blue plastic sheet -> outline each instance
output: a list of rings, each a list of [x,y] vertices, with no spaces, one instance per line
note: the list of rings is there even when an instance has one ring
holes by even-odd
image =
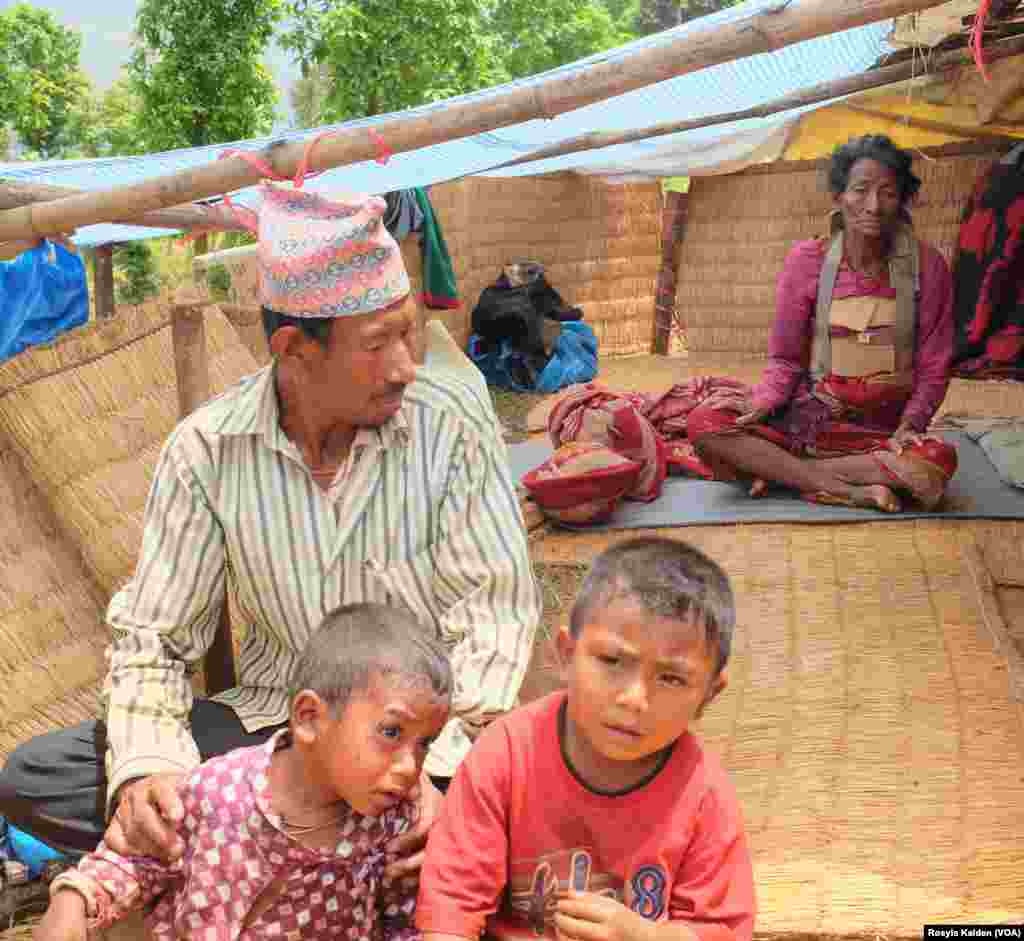
[[[549,393],[576,383],[588,382],[596,376],[598,365],[598,342],[593,329],[582,321],[564,322],[548,363],[537,379],[536,392]]]
[[[581,321],[562,322],[562,329],[547,364],[531,386],[525,378],[529,375],[525,355],[506,342],[497,348],[486,348],[482,338],[475,334],[470,337],[467,354],[483,374],[489,385],[521,392],[535,392],[550,393],[576,383],[587,382],[596,377],[598,365],[598,341],[592,327]]]
[[[5,360],[34,345],[49,342],[62,333],[88,322],[89,306],[85,267],[81,258],[60,245],[44,240],[40,245],[23,253],[13,260],[0,262],[0,361]]]

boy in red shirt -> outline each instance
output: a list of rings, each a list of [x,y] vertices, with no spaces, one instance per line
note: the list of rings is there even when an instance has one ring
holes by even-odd
[[[574,604],[569,626],[557,636],[568,688],[513,712],[485,731],[458,770],[429,838],[415,917],[426,941],[475,941],[484,931],[498,941],[522,941],[544,936],[562,941],[750,941],[754,924],[754,895],[751,863],[735,793],[716,757],[705,753],[687,727],[725,686],[736,609],[728,579],[715,563],[686,543],[662,538],[639,538],[617,544],[597,557]]]

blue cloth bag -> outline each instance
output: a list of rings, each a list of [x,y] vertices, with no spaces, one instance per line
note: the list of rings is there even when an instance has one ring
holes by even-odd
[[[533,392],[550,393],[576,383],[587,382],[596,377],[598,366],[598,341],[592,328],[581,321],[562,322],[562,329],[547,364],[537,377],[533,385],[524,384],[522,377],[528,375],[525,356],[506,342],[502,342],[499,348],[487,348],[482,338],[477,333],[470,336],[467,352],[469,357],[480,370],[489,385],[521,392]]]
[[[593,328],[581,321],[562,322],[562,330],[556,341],[549,361],[537,378],[535,391],[543,393],[553,392],[573,384],[587,382],[596,377],[598,366],[598,342]]]
[[[6,360],[34,345],[49,342],[62,333],[87,322],[90,313],[85,268],[82,258],[60,245],[45,240],[39,245],[21,254],[13,260],[0,262],[0,361]]]

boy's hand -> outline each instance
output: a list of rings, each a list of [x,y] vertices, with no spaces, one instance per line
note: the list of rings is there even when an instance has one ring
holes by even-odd
[[[87,941],[87,921],[85,901],[79,893],[64,889],[54,893],[47,910],[33,932],[33,941]]]
[[[577,892],[570,890],[569,894],[557,902],[554,921],[557,936],[562,941],[647,941],[655,925],[627,907],[616,899],[590,892]]]

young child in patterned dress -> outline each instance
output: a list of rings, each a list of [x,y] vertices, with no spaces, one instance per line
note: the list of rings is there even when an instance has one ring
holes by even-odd
[[[557,637],[568,687],[499,719],[484,731],[458,769],[430,833],[415,917],[426,941],[477,941],[482,932],[496,941],[751,941],[755,903],[751,863],[736,795],[718,759],[703,749],[688,727],[724,687],[736,612],[728,578],[714,562],[680,540],[642,538],[616,543],[597,557],[574,603],[569,624]]]
[[[37,941],[80,941],[134,910],[147,909],[147,925],[154,938],[223,941],[230,939],[325,939],[406,941],[417,934],[410,921],[415,899],[410,890],[382,885],[386,843],[411,826],[416,816],[415,793],[428,747],[447,721],[452,681],[444,648],[404,612],[377,604],[346,605],[328,616],[309,641],[293,677],[289,727],[262,745],[237,750],[205,762],[186,778],[181,794],[185,814],[177,828],[186,852],[173,864],[148,857],[120,857],[103,845],[53,882],[50,906],[35,934]]]

